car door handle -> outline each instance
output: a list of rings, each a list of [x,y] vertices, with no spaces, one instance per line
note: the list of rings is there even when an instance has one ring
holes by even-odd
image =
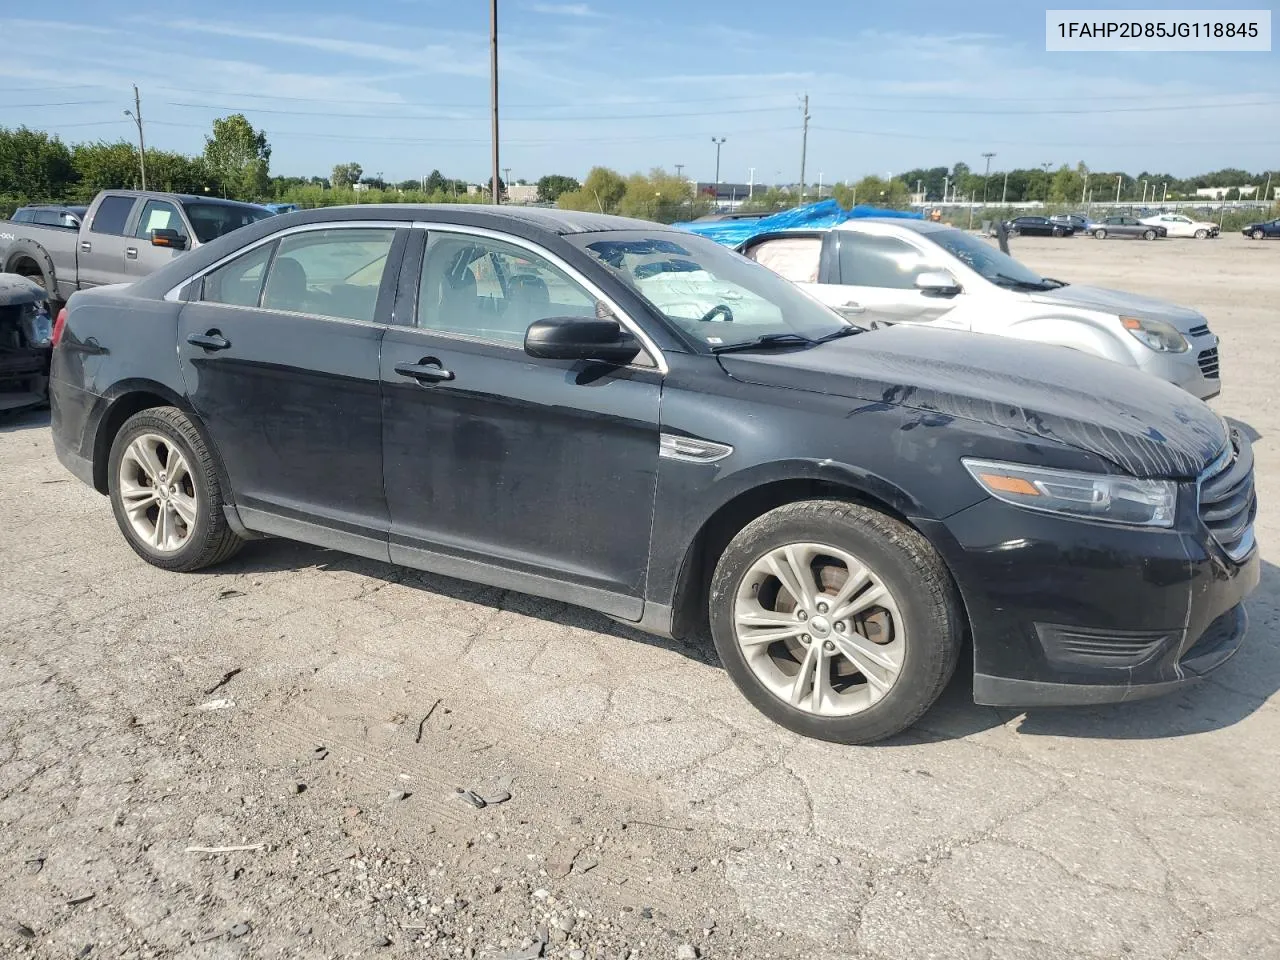
[[[854,301],[849,301],[837,307],[837,311],[843,314],[861,314],[866,312],[866,307]]]
[[[439,360],[432,358],[425,358],[418,363],[406,363],[396,364],[394,368],[397,373],[403,376],[415,379],[424,384],[451,381],[455,378],[455,374],[451,371],[444,369]]]
[[[92,248],[91,242],[81,242],[80,246],[81,252],[90,252]]]
[[[187,342],[192,345],[200,347],[208,351],[218,351],[227,349],[231,346],[231,342],[216,330],[211,330],[204,334],[192,334],[187,336]]]
[[[126,258],[136,260],[138,256],[138,249],[135,247],[127,247],[126,250]]]

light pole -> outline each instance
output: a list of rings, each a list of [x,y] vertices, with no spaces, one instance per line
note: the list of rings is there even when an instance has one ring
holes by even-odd
[[[949,181],[949,176],[944,175],[944,186],[941,199],[944,204],[947,202],[947,194],[949,187],[950,179]]]
[[[674,165],[676,173],[677,179],[683,180],[682,174],[685,164],[678,163]]]
[[[817,194],[818,200],[822,200],[823,180],[824,174],[820,171],[818,180],[817,189]]]
[[[986,159],[986,169],[984,175],[984,186],[983,203],[985,208],[988,198],[989,177],[991,160],[996,154],[993,152],[985,152],[981,154]]]
[[[1050,199],[1050,179],[1048,175],[1048,172],[1052,165],[1050,162],[1044,162],[1039,165],[1044,171],[1046,179],[1046,188],[1045,203],[1048,204]]]
[[[124,114],[133,118],[137,126],[139,142],[139,159],[142,191],[147,191],[147,182],[145,166],[145,147],[140,100],[140,95],[136,83],[133,87],[135,95],[135,110],[125,109]]]
[[[1164,182],[1163,186],[1162,199],[1161,203],[1162,208],[1167,200],[1167,182]]]
[[[500,171],[499,146],[499,104],[498,63],[498,0],[490,0],[491,24],[491,132],[492,144],[491,199],[494,204],[500,203],[499,175]]]
[[[1123,180],[1123,174],[1117,174],[1116,201],[1117,206],[1120,201],[1121,188]]]
[[[1008,170],[1005,171],[1002,192],[1002,206],[1006,206],[1007,202]]]
[[[1144,207],[1146,203],[1147,193],[1147,179],[1142,179],[1142,186],[1143,187],[1142,194],[1142,203]]]
[[[716,149],[716,155],[715,178],[714,182],[717,186],[720,182],[720,167],[721,147],[726,141],[725,137],[713,137],[711,139]]]
[[[753,199],[754,191],[754,176],[756,168],[752,167],[749,170],[749,191],[748,200]]]

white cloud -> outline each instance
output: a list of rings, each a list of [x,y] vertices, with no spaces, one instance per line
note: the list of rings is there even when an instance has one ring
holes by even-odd
[[[534,3],[528,8],[534,12],[546,15],[586,18],[594,18],[604,16],[585,3]]]

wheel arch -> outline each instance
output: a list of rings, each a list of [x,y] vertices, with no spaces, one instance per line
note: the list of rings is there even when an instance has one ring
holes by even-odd
[[[58,299],[56,268],[50,255],[41,245],[31,240],[23,238],[15,241],[10,248],[4,264],[4,272],[15,273],[39,282],[51,300]],[[29,264],[26,270],[21,268]]]
[[[707,593],[717,560],[733,537],[752,521],[778,507],[803,500],[829,499],[861,504],[883,513],[924,535],[909,518],[911,502],[906,495],[887,486],[871,489],[872,485],[848,476],[833,479],[812,476],[794,475],[764,480],[735,494],[711,513],[698,529],[685,551],[672,599],[670,633],[677,638],[691,636],[705,626]],[[968,616],[961,599],[961,608],[967,630]],[[948,574],[956,581],[948,566]]]

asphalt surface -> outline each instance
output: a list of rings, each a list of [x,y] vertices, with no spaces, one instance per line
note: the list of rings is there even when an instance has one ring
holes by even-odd
[[[1161,700],[1090,710],[1001,711],[972,705],[969,677],[960,675],[917,728],[883,745],[851,748],[806,741],[769,724],[736,693],[707,645],[660,642],[581,610],[278,541],[255,543],[224,569],[195,576],[168,575],[139,561],[118,535],[107,500],[69,478],[53,457],[45,414],[0,418],[0,955],[52,957],[484,956],[612,957],[1049,958],[1280,958],[1280,509],[1280,406],[1276,400],[1280,242],[1015,240],[1014,255],[1051,276],[1145,292],[1202,308],[1223,342],[1224,395],[1212,404],[1256,438],[1263,572],[1246,647],[1206,684]],[[459,786],[497,801],[478,811],[455,793]],[[261,845],[260,849],[205,853],[187,848]]]

